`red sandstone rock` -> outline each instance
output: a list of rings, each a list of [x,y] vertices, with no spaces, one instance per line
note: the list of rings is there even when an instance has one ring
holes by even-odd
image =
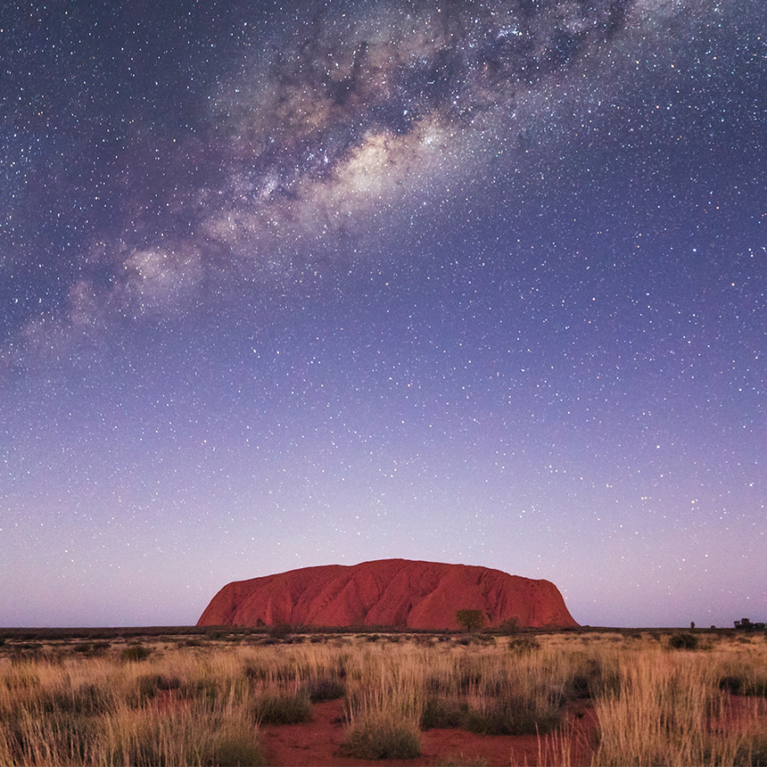
[[[332,565],[312,567],[228,584],[214,597],[196,625],[232,625],[251,626],[285,624],[297,626],[394,626],[415,629],[457,629],[456,611],[465,608],[483,610],[489,626],[496,626],[506,619],[517,619],[521,627],[573,627],[578,625],[571,616],[558,589],[550,581],[529,579],[484,567],[390,559],[363,563],[353,566]]]

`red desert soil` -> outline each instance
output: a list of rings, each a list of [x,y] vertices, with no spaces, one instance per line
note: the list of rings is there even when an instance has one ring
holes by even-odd
[[[198,621],[198,626],[223,625],[257,626],[284,624],[310,626],[395,626],[428,630],[457,629],[456,611],[463,608],[480,610],[486,614],[489,625],[495,626],[507,619],[516,619],[522,627],[574,627],[578,625],[571,616],[558,589],[550,581],[529,579],[484,567],[392,559],[362,563],[354,566],[330,565],[306,568],[227,584],[214,597]]]
[[[386,767],[430,767],[451,758],[470,764],[482,761],[489,767],[523,764],[533,767],[539,763],[539,744],[536,736],[485,736],[472,734],[462,730],[432,729],[421,733],[421,757],[413,759],[368,760],[342,756],[341,751],[344,737],[343,702],[339,700],[313,704],[313,721],[294,725],[273,725],[261,727],[261,740],[266,762],[271,767],[358,767],[364,765],[382,765]],[[591,750],[588,744],[593,743],[596,726],[596,719],[592,709],[581,707],[570,711],[569,720],[575,729],[573,740],[578,746],[567,761],[574,767],[590,764]],[[548,737],[541,736],[541,748],[545,750]],[[552,763],[551,753],[547,761],[545,753],[542,761]]]

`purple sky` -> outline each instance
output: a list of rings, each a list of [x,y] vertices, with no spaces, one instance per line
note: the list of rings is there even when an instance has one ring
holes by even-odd
[[[395,557],[480,565],[555,582],[581,624],[625,626],[731,626],[735,619],[767,620],[767,5],[761,0],[503,0],[493,2],[131,3],[55,2],[0,7],[3,54],[0,83],[0,626],[180,625],[193,623],[226,582],[307,566]]]

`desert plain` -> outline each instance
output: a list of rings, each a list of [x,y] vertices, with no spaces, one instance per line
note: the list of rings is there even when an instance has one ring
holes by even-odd
[[[0,631],[0,765],[443,765],[752,765],[767,765],[767,639],[763,633],[727,629],[655,630],[579,629],[464,633],[379,630],[310,630],[280,626],[261,630],[235,627]]]

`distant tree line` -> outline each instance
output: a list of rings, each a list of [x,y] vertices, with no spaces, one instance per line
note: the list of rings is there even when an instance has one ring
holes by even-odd
[[[734,621],[735,630],[748,631],[766,630],[767,625],[765,622],[753,622],[748,618],[743,618],[743,619]]]

